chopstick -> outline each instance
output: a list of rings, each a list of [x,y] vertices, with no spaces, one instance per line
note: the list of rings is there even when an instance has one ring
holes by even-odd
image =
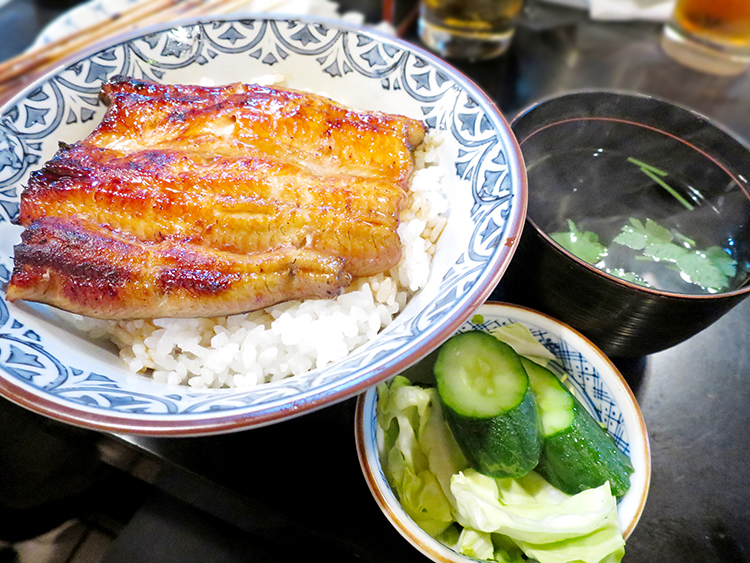
[[[41,46],[0,64],[0,83],[4,83],[48,61],[60,58],[66,54],[109,34],[123,30],[133,25],[140,25],[140,21],[147,22],[152,15],[180,4],[182,0],[142,0],[123,12],[114,14],[105,21],[82,29],[75,33]]]
[[[19,85],[20,82],[29,82],[28,75],[33,72],[35,78],[42,71],[49,68],[86,47],[113,35],[128,32],[143,26],[170,21],[175,18],[199,16],[214,13],[227,13],[247,4],[249,0],[141,0],[124,11],[112,15],[105,22],[99,22],[84,28],[73,34],[59,39],[33,49],[0,64],[0,93]]]
[[[381,17],[383,21],[395,26],[395,0],[383,0]]]
[[[244,6],[248,6],[249,0],[202,0],[202,4],[199,6],[188,10],[180,15],[183,16],[191,16],[189,17],[213,14],[224,14],[233,12]],[[284,0],[281,0],[275,4],[280,5],[284,3]]]
[[[395,0],[383,0],[381,15],[382,20],[394,27],[397,37],[403,37],[409,30],[418,17],[420,9],[419,3],[413,6],[401,22],[397,26],[396,19],[396,4]]]
[[[420,8],[419,3],[410,10],[403,20],[396,29],[396,33],[397,37],[404,37],[419,16]]]

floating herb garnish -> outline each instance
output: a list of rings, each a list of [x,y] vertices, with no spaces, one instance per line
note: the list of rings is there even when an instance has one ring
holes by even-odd
[[[633,249],[642,251],[643,255],[657,262],[667,262],[692,282],[710,291],[718,291],[728,286],[728,277],[734,276],[736,263],[727,252],[717,246],[704,250],[697,249],[694,244],[687,244],[691,240],[684,236],[674,237],[671,232],[648,218],[645,224],[631,217],[629,225],[623,226],[622,231],[613,241]],[[676,244],[672,241],[676,238],[683,244]]]
[[[643,171],[647,170],[659,176],[666,177],[668,173],[651,165],[639,160],[632,157],[628,157],[628,161],[640,167]]]
[[[583,232],[578,229],[572,220],[568,220],[568,232],[553,233],[549,236],[564,248],[589,264],[596,265],[606,254],[607,249],[599,241],[598,235],[589,231]]]
[[[637,262],[652,262],[677,272],[684,282],[697,285],[709,293],[725,290],[729,287],[729,280],[736,275],[736,263],[729,251],[717,246],[700,249],[694,240],[676,231],[671,230],[648,218],[643,221],[631,217],[611,243],[636,251],[625,258]],[[639,274],[614,266],[608,268],[606,261],[620,261],[625,255],[611,247],[611,256],[608,247],[601,243],[597,233],[581,229],[569,218],[567,232],[550,233],[553,240],[582,260],[616,277],[648,287],[649,283]],[[667,172],[630,156],[627,161],[637,166],[641,171],[669,193],[688,210],[693,210],[693,205],[673,189],[664,179],[668,176]]]
[[[722,291],[728,287],[730,278],[734,276],[736,271],[736,262],[727,251],[717,246],[702,250],[697,248],[693,240],[679,233],[674,233],[650,219],[643,221],[631,217],[612,242],[640,252],[636,259],[645,260],[662,263],[680,273],[682,278],[687,282],[695,284],[710,292]],[[596,265],[608,254],[607,248],[599,242],[598,234],[588,231],[581,231],[572,221],[568,220],[569,232],[554,233],[550,236],[562,246],[586,262]],[[649,285],[637,274],[617,268],[604,270],[612,275],[642,285]]]
[[[662,179],[664,177],[668,176],[668,173],[653,166],[632,157],[630,157],[626,160],[638,166],[644,174],[645,174],[674,197],[680,203],[689,210],[693,210],[693,205],[689,202]]]

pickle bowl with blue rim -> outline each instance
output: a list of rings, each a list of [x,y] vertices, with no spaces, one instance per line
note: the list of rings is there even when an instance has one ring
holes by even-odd
[[[493,332],[503,328],[520,325],[554,357],[555,370],[589,413],[609,434],[618,449],[629,458],[633,470],[629,477],[629,489],[616,501],[617,525],[627,554],[627,539],[634,531],[645,506],[651,479],[651,458],[648,432],[637,401],[628,384],[613,363],[592,342],[575,330],[547,315],[519,305],[489,301],[477,309],[473,317],[460,328],[458,333],[473,331]],[[375,387],[358,397],[355,420],[355,435],[358,456],[363,475],[376,503],[388,520],[406,541],[431,560],[439,562],[462,562],[488,559],[472,553],[459,554],[457,546],[446,541],[451,536],[444,531],[429,533],[418,523],[423,517],[406,510],[399,497],[399,485],[391,483],[387,467],[400,467],[399,456],[387,448],[389,434],[398,426],[398,441],[405,439],[400,431],[402,418],[388,417],[389,427],[384,429],[378,419],[384,415],[378,409],[383,390]],[[428,388],[435,386],[434,355],[412,366],[403,375],[414,384]],[[425,449],[422,444],[429,434],[420,423],[419,430],[415,429],[416,440],[429,460],[427,464],[432,470],[434,452],[446,452],[438,446]],[[423,475],[424,463],[410,478],[427,483]],[[417,505],[417,494],[409,500]],[[462,528],[454,522],[451,527]]]
[[[644,94],[609,91],[579,91],[541,100],[518,114],[511,122],[525,159],[529,185],[529,208],[518,251],[495,296],[500,299],[523,304],[551,315],[585,334],[610,357],[639,357],[678,345],[712,324],[750,294],[750,144],[726,127],[693,110]]]

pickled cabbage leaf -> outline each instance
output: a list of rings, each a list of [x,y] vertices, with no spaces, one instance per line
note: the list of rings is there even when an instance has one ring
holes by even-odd
[[[556,358],[549,350],[536,339],[527,327],[518,323],[512,323],[491,330],[492,335],[512,347],[517,354],[545,367]]]
[[[514,540],[525,553],[543,563],[558,563],[576,561],[599,563],[612,554],[624,553],[624,542],[618,525],[616,501],[607,484],[570,496],[555,489],[535,473],[516,479],[495,479],[483,475],[470,468],[453,476],[451,488],[458,506],[457,521],[464,527],[487,533],[500,533]]]
[[[492,541],[492,535],[489,533],[482,532],[469,528],[464,528],[461,533],[455,549],[466,556],[481,560],[490,560],[494,558],[494,547]]]
[[[397,377],[390,386],[386,384],[379,385],[378,418],[378,439],[380,457],[387,480],[398,496],[403,508],[415,522],[431,536],[438,535],[454,522],[452,511],[453,498],[450,489],[450,480],[453,475],[468,465],[444,420],[436,390],[412,386],[406,378]]]

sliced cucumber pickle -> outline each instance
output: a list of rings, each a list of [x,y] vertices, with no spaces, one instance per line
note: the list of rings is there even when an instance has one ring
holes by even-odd
[[[438,392],[444,407],[445,417],[462,451],[472,467],[481,473],[494,477],[518,477],[526,474],[538,464],[542,446],[540,423],[533,391],[519,355],[508,345],[489,334],[481,331],[468,331],[454,336],[443,344],[438,353],[434,368]]]
[[[536,471],[555,487],[569,494],[575,494],[583,490],[600,486],[609,481],[612,493],[619,497],[625,494],[630,486],[630,476],[634,470],[630,460],[617,446],[613,438],[593,417],[553,372],[523,357],[522,363],[528,375],[536,397],[542,425],[543,445]]]

